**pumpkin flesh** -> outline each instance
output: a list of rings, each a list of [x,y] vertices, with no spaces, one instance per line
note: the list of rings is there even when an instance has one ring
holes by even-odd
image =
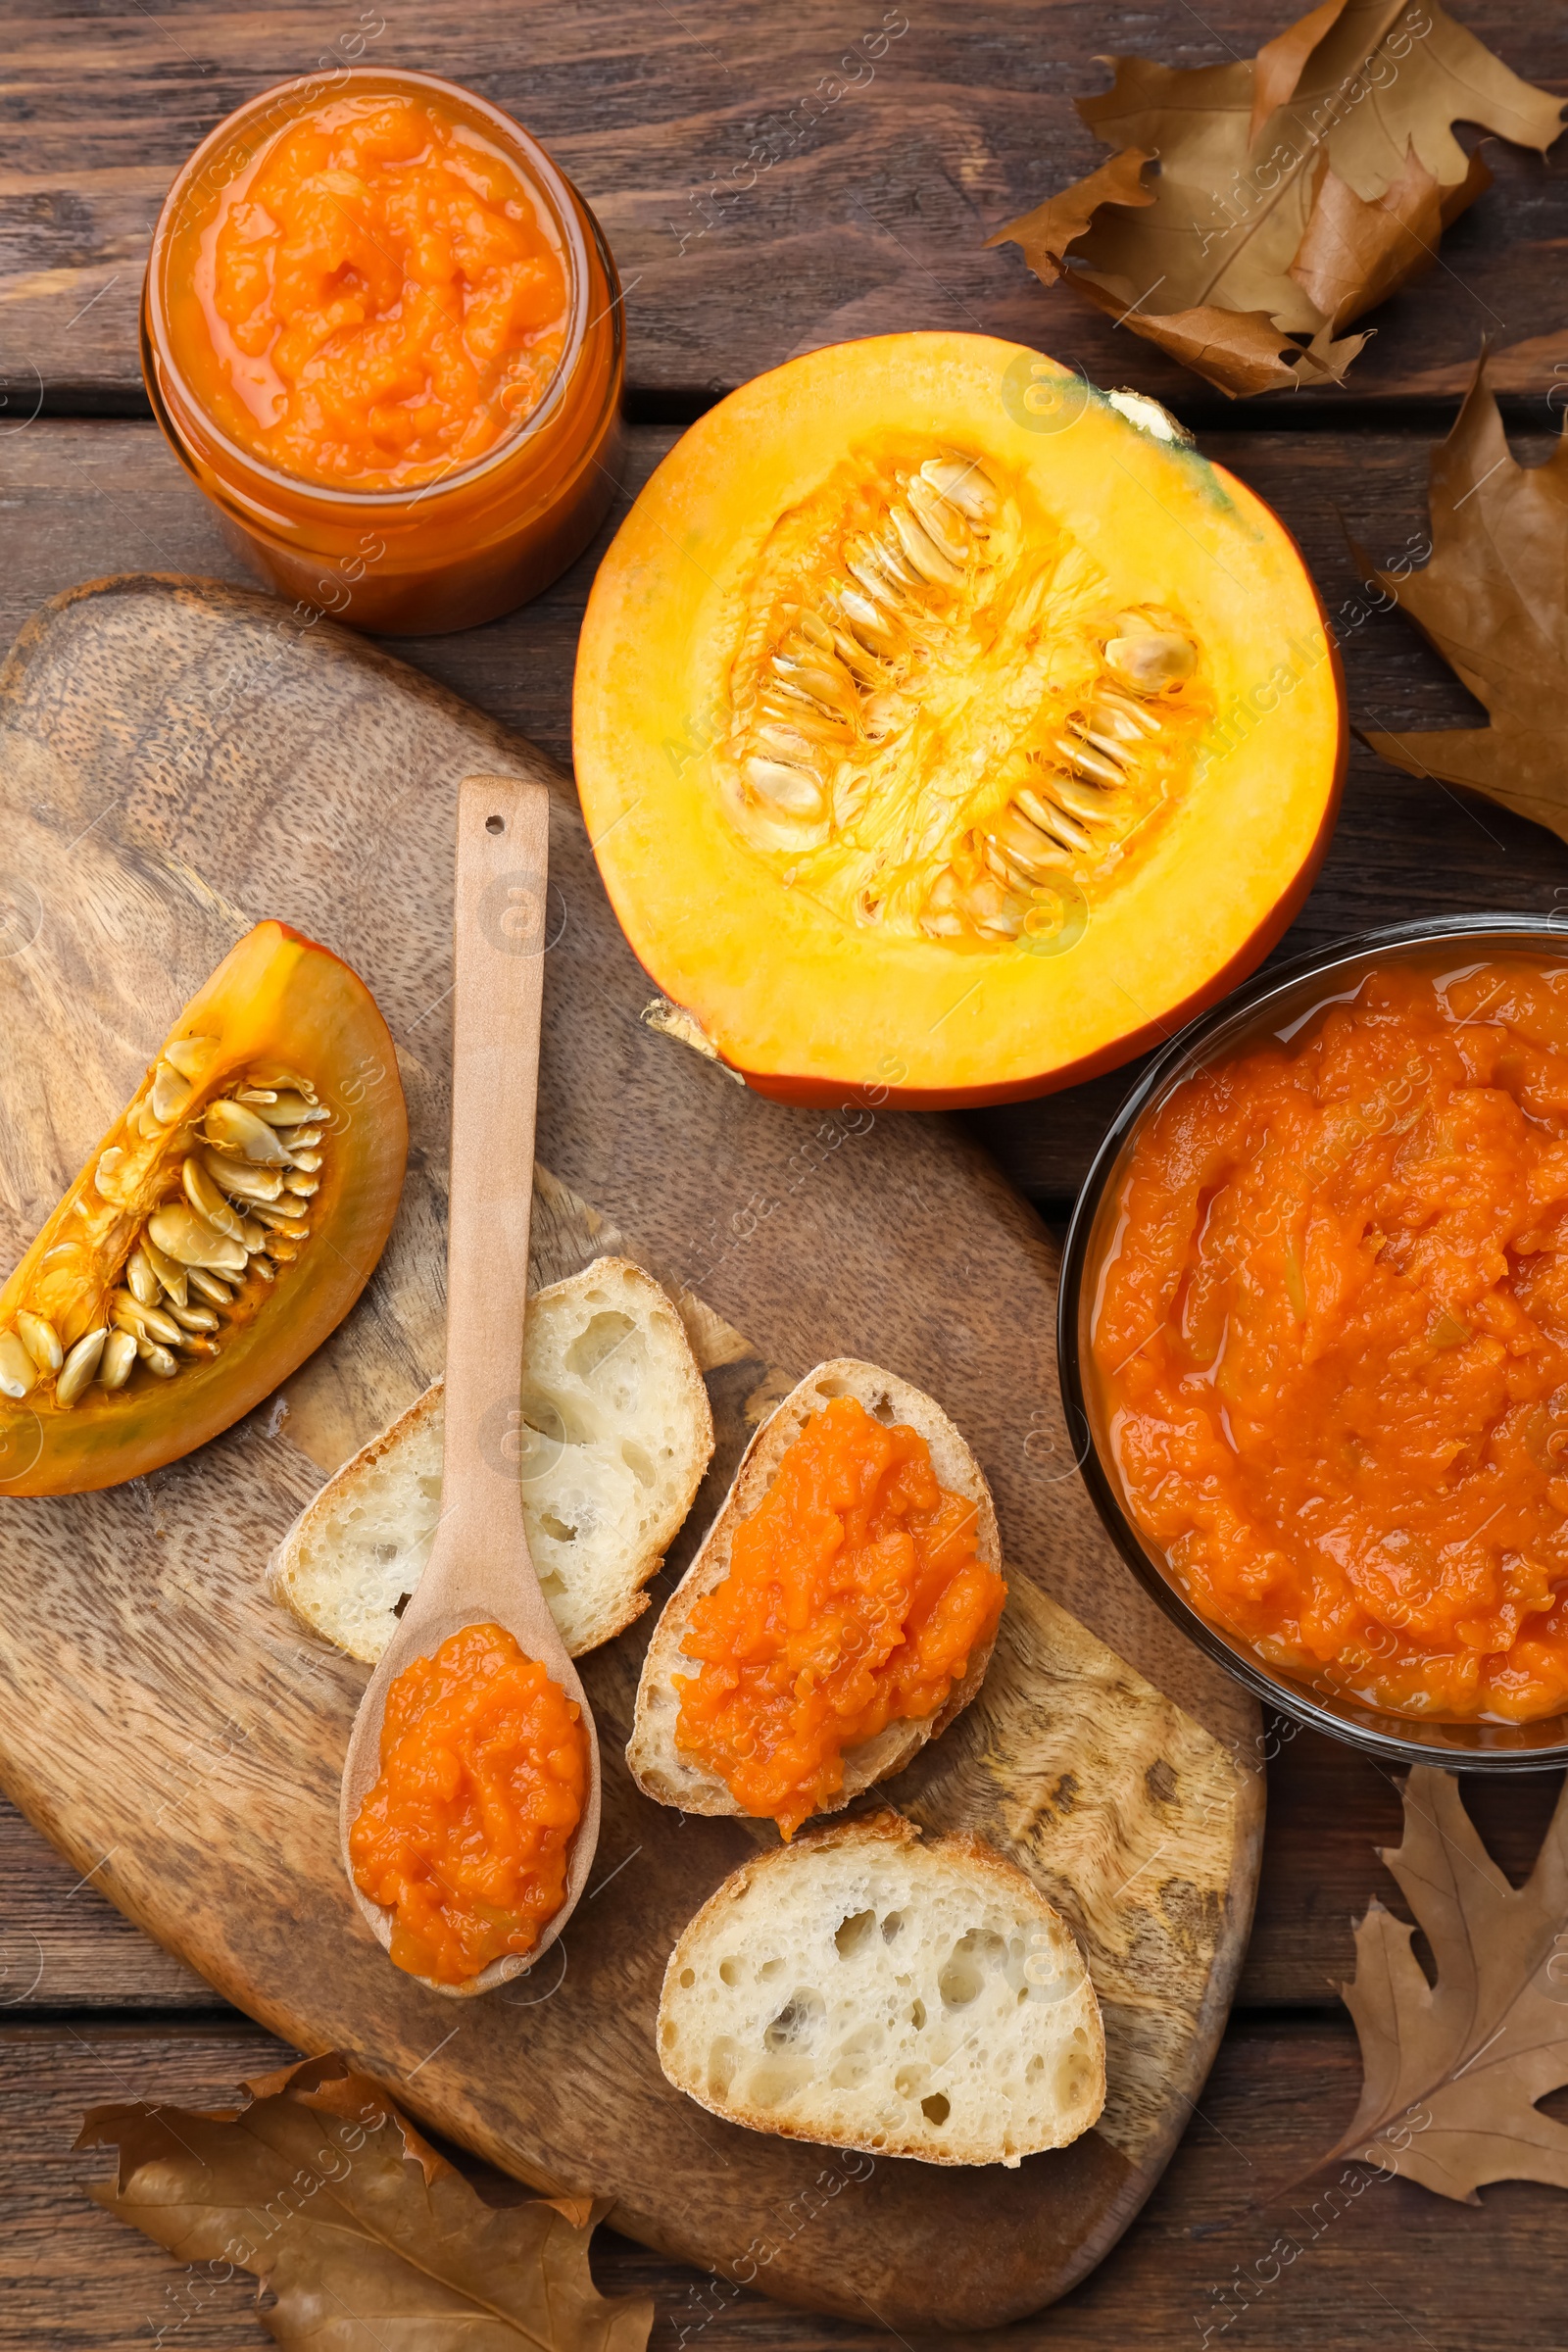
[[[91,1491],[142,1475],[177,1458],[243,1416],[318,1346],[348,1311],[376,1263],[397,1210],[407,1152],[407,1118],[390,1033],[364,983],[331,953],[277,922],[264,922],[242,939],[182,1011],[146,1076],[0,1292],[0,1493],[46,1495]]]
[[[1289,535],[1258,499],[1164,429],[1152,405],[1104,398],[1038,355],[982,336],[910,334],[818,351],[748,385],[692,427],[647,485],[599,572],[584,625],[574,701],[575,769],[611,902],[648,973],[753,1086],[788,1101],[836,1101],[855,1088],[911,1106],[973,1103],[1046,1092],[1125,1059],[1217,997],[1264,956],[1304,897],[1333,824],[1347,745],[1342,687],[1314,590]]]

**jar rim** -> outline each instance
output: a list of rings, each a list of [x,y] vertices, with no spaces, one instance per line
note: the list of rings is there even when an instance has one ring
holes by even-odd
[[[590,328],[598,321],[585,318],[591,276],[582,204],[570,179],[537,139],[502,108],[463,85],[416,69],[377,65],[347,65],[270,85],[219,122],[187,158],[166,194],[151,239],[145,282],[145,301],[153,348],[218,448],[232,466],[291,499],[318,502],[329,512],[399,511],[472,485],[487,472],[512,463],[555,421]],[[199,172],[259,114],[277,109],[270,136],[308,111],[313,100],[388,87],[431,92],[479,117],[513,154],[529,185],[547,204],[569,265],[570,306],[563,350],[542,401],[526,419],[466,465],[426,483],[378,489],[342,487],[287,471],[231,439],[193,391],[176,359],[162,297],[162,272],[174,219]],[[601,236],[595,240],[610,276],[612,311],[620,303],[618,281]],[[148,385],[156,406],[164,406],[153,383]]]

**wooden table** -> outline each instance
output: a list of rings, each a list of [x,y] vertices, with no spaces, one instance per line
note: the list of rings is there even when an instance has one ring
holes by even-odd
[[[1132,47],[1191,65],[1250,53],[1287,21],[1285,5],[1104,6],[1102,0],[867,0],[858,15],[812,0],[725,9],[714,0],[561,0],[525,11],[448,0],[248,7],[231,0],[107,0],[74,12],[61,0],[7,17],[0,106],[9,130],[0,181],[0,644],[54,591],[119,569],[242,576],[148,417],[136,362],[135,312],[148,228],[172,170],[212,123],[269,81],[355,53],[462,78],[515,113],[549,143],[601,216],[627,281],[634,490],[684,423],[732,384],[813,344],[885,329],[964,325],[1031,340],[1102,380],[1154,392],[1280,512],[1302,545],[1343,639],[1353,718],[1391,729],[1475,722],[1469,699],[1396,614],[1361,617],[1344,523],[1386,564],[1424,528],[1426,463],[1487,332],[1519,452],[1542,455],[1568,381],[1568,139],[1548,162],[1493,145],[1496,186],[1448,236],[1435,275],[1388,305],[1348,389],[1233,408],[1060,290],[1046,296],[1012,251],[982,252],[989,231],[1097,160],[1069,97],[1103,85],[1096,51]],[[1344,2127],[1359,2082],[1355,2041],[1336,1989],[1351,1966],[1350,1924],[1375,1894],[1398,1902],[1374,1849],[1398,1838],[1395,1786],[1346,1749],[1278,1728],[1258,1919],[1232,2027],[1186,2141],[1144,2216],[1100,2273],[1022,2338],[1068,2347],[1430,2345],[1446,2352],[1543,2352],[1562,2344],[1559,2197],[1512,2183],[1457,2208],[1398,2180],[1376,2184],[1332,2222],[1289,2185]],[[69,2153],[84,2106],[139,2096],[217,2104],[281,2051],[124,1921],[3,1805],[0,1814],[0,2346],[115,2352],[157,2336],[194,2352],[265,2341],[238,2283],[199,2301],[161,2252],[100,2214],[80,2192],[104,2164]],[[1568,850],[1521,821],[1390,770],[1357,747],[1336,843],[1287,951],[1422,911],[1554,907],[1568,898]],[[539,605],[484,630],[398,650],[564,760],[572,652],[598,547]],[[767,2344],[802,2352],[872,2333],[801,2318],[605,2237],[595,2266],[604,2287],[656,2293],[655,2352]],[[1048,1102],[976,1115],[975,1128],[1048,1218],[1060,1223],[1127,1073]],[[1537,0],[1458,0],[1463,20],[1519,71],[1568,95],[1568,11]],[[1472,1809],[1504,1867],[1523,1875],[1556,1790],[1546,1778],[1473,1788]],[[769,159],[732,202],[713,195],[757,148]],[[1270,2262],[1282,2234],[1301,2251]]]

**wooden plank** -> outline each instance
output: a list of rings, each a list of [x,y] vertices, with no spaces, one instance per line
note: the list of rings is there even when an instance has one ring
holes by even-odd
[[[168,1952],[110,1904],[91,1878],[74,1868],[31,1827],[10,1802],[0,1797],[0,1883],[5,1890],[0,1917],[0,2012],[43,2009],[63,2013],[95,2009],[211,2010],[220,2000],[196,1972]]]
[[[12,1586],[0,1614],[0,1766],[12,1795],[107,1892],[264,2023],[314,2045],[349,2043],[437,2122],[519,2176],[603,2188],[630,2231],[667,2249],[717,2258],[809,2178],[816,2160],[792,2142],[718,2127],[723,2171],[693,2179],[708,2122],[662,2082],[650,2039],[662,1959],[700,1902],[755,1844],[755,1825],[678,1817],[633,1790],[622,1754],[648,1620],[584,1662],[606,1776],[600,1881],[568,1928],[569,1976],[506,1989],[449,2032],[418,1985],[390,1967],[354,1914],[338,1860],[337,1782],[363,1670],[308,1642],[262,1594],[260,1566],[321,1474],[386,1422],[440,1366],[448,1040],[435,1014],[450,993],[453,785],[465,772],[539,772],[555,793],[539,1142],[568,1190],[543,1183],[532,1271],[543,1281],[618,1245],[749,1335],[711,1367],[720,1445],[705,1501],[710,1512],[745,1443],[748,1401],[821,1356],[857,1350],[924,1381],[956,1415],[992,1479],[1006,1542],[1010,1601],[982,1693],[957,1726],[899,1778],[897,1800],[926,1825],[976,1830],[1033,1873],[1080,1931],[1106,2017],[1112,2097],[1092,2134],[1014,2173],[906,2167],[774,2269],[776,2291],[841,2313],[869,2293],[892,2323],[994,2322],[1036,2308],[1083,2275],[1131,2218],[1163,2164],[1221,2030],[1250,1910],[1261,1820],[1253,1705],[1167,1624],[1117,1562],[1069,1471],[1054,1386],[1054,1256],[1044,1231],[956,1128],[935,1119],[823,1121],[761,1102],[641,1024],[648,988],[615,930],[566,784],[526,745],[328,625],[280,637],[274,602],[126,579],[62,600],[29,625],[5,670],[3,779],[12,835],[46,919],[0,970],[10,1008],[4,1246],[13,1249],[129,1092],[180,1001],[259,908],[327,940],[367,977],[398,1041],[413,1121],[409,1178],[394,1238],[356,1312],[270,1403],[198,1454],[129,1488],[4,1507]],[[122,1770],[128,1720],[139,1768]],[[978,2248],[966,2274],[949,2240]]]
[[[1371,611],[1345,533],[1350,525],[1376,564],[1419,555],[1425,529],[1427,462],[1435,434],[1365,430],[1343,434],[1204,434],[1202,445],[1276,507],[1301,544],[1343,644],[1353,720],[1396,730],[1476,723],[1469,697],[1397,613]],[[10,636],[43,598],[85,577],[131,565],[240,580],[244,575],[201,499],[150,424],[40,420],[0,447],[6,480],[8,560],[0,580],[0,636]],[[1407,916],[1505,906],[1551,912],[1568,903],[1568,849],[1547,833],[1490,806],[1396,772],[1355,744],[1342,818],[1323,872],[1280,956]],[[555,590],[527,609],[482,630],[400,645],[403,656],[563,760],[569,759],[570,681],[580,612],[613,522]],[[1019,1188],[1063,1213],[1133,1073],[1116,1073],[1050,1100],[972,1115],[969,1125]],[[638,487],[675,436],[668,427],[635,430],[628,490]],[[1521,458],[1544,455],[1545,437],[1519,437]]]
[[[1559,2352],[1561,2198],[1550,2189],[1513,2182],[1488,2188],[1474,2209],[1440,2199],[1407,2181],[1341,2166],[1308,2182],[1300,2180],[1353,2109],[1359,2071],[1350,2029],[1317,2021],[1251,2021],[1233,2025],[1175,2162],[1110,2263],[1046,2316],[1008,2331],[1015,2352],[1160,2352],[1241,2344],[1250,2352],[1382,2352],[1405,2343],[1439,2352]],[[69,2153],[86,2105],[141,2097],[213,2107],[232,2101],[236,2082],[292,2054],[244,2025],[67,2027],[8,2025],[0,2034],[1,2202],[12,2223],[0,2244],[0,2352],[130,2352],[154,2339],[194,2352],[257,2352],[269,2340],[249,2311],[249,2285],[200,2278],[87,2202],[80,2185],[109,2172],[102,2153]],[[797,2314],[718,2278],[668,2265],[606,2230],[596,2240],[594,2274],[603,2292],[652,2291],[658,2312],[650,2352],[881,2352],[897,2339],[878,2329]],[[771,2216],[769,2243],[811,2243],[814,2221],[807,2204]],[[499,2200],[518,2191],[468,2164],[483,2193]]]
[[[334,11],[231,0],[173,0],[155,12],[122,0],[89,10],[56,0],[12,24],[6,43],[7,168],[0,177],[0,373],[18,416],[35,399],[140,404],[135,317],[148,233],[169,178],[203,134],[234,106],[275,80],[348,57],[438,70],[510,108],[549,144],[602,218],[626,281],[631,381],[645,396],[702,398],[824,341],[918,326],[975,328],[1039,344],[1105,382],[1130,382],[1217,416],[1219,396],[1060,288],[1047,296],[1013,249],[982,250],[990,232],[1103,160],[1070,101],[1106,86],[1100,52],[1125,47],[1187,67],[1248,55],[1281,28],[1281,10],[1243,0],[1205,9],[1107,13],[1090,0],[872,0],[849,13],[828,0],[772,0],[739,12],[703,0],[650,14],[608,0],[564,0],[519,20],[458,0],[383,0]],[[1373,315],[1378,336],[1351,373],[1352,393],[1373,398],[1449,395],[1463,384],[1483,331],[1494,336],[1498,384],[1543,404],[1568,352],[1568,281],[1554,263],[1568,229],[1568,151],[1542,159],[1492,142],[1497,184],[1446,238],[1437,272]],[[1470,0],[1464,22],[1516,69],[1551,89],[1568,89],[1568,18],[1532,0]]]

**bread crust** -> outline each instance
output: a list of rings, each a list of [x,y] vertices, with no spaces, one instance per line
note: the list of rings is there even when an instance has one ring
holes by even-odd
[[[680,1405],[695,1434],[696,1474],[634,1568],[634,1580],[597,1623],[593,1642],[572,1647],[574,1657],[616,1637],[649,1608],[650,1596],[643,1589],[662,1566],[664,1552],[685,1522],[713,1448],[713,1426],[708,1390],[691,1352],[677,1307],[647,1271],[629,1259],[604,1254],[577,1273],[540,1291],[530,1303],[534,1307],[618,1281],[644,1297],[657,1291],[659,1304],[682,1334],[682,1348],[673,1370],[680,1389]],[[394,1456],[421,1435],[444,1403],[444,1382],[438,1379],[328,1479],[281,1540],[264,1569],[264,1590],[307,1629],[368,1664],[375,1664],[381,1652],[340,1640],[325,1630],[300,1595],[308,1560],[356,1486],[367,1482],[389,1455]]]
[[[1074,1933],[1026,1873],[985,1841],[967,1833],[930,1834],[891,1807],[828,1826],[808,1825],[789,1845],[766,1849],[735,1868],[688,1924],[671,1953],[662,1980],[656,2036],[666,2080],[710,2113],[750,2130],[882,2156],[899,2156],[947,2166],[1019,2162],[959,2141],[940,2150],[927,2142],[897,2144],[884,2132],[875,2142],[822,2132],[767,2110],[723,2102],[710,2094],[701,2079],[673,2072],[663,2059],[665,2019],[679,2005],[682,1972],[699,1968],[707,1940],[720,1933],[725,1914],[772,1877],[801,1870],[809,1858],[835,1849],[888,1854],[915,1850],[936,1865],[956,1865],[990,1888],[998,1898],[1063,1938],[1084,1966]],[[1103,2029],[1098,2000],[1085,1967],[1079,2012],[1091,2037],[1087,2057],[1092,2073],[1080,2128],[1043,2145],[1063,2146],[1092,2127],[1102,2110],[1106,2087]]]
[[[836,1358],[816,1366],[787,1395],[752,1439],[713,1525],[663,1610],[645,1657],[626,1755],[633,1778],[645,1794],[683,1811],[705,1815],[743,1815],[744,1809],[721,1779],[679,1752],[674,1735],[680,1705],[673,1682],[694,1668],[681,1645],[694,1604],[728,1576],[735,1529],[760,1506],[784,1456],[812,1415],[834,1396],[851,1395],[880,1419],[908,1425],[926,1440],[939,1483],[976,1505],[976,1555],[1000,1574],[1004,1568],[994,1501],[981,1467],[958,1430],[933,1398],[906,1382],[861,1359]],[[872,1740],[845,1752],[844,1788],[811,1818],[838,1813],[868,1788],[904,1770],[923,1745],[947,1729],[978,1693],[995,1644],[993,1634],[936,1715],[922,1722],[893,1722]]]

